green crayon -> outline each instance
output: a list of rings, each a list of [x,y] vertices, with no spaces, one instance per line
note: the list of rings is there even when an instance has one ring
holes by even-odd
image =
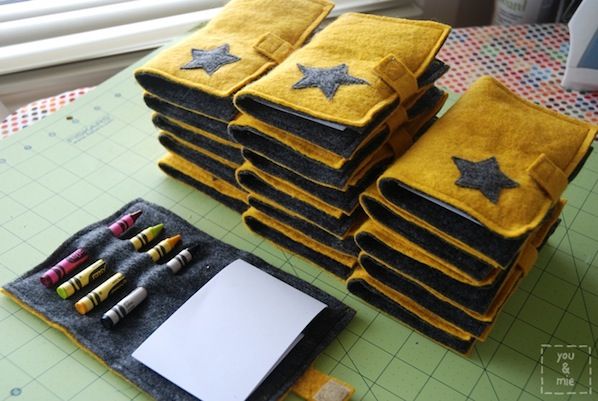
[[[135,249],[137,251],[148,244],[159,235],[162,230],[164,226],[162,223],[145,229],[135,236],[130,239],[130,241]]]
[[[64,299],[68,298],[76,292],[88,285],[91,282],[102,276],[106,272],[107,268],[106,263],[101,258],[80,272],[72,278],[58,287],[56,290],[59,296]]]

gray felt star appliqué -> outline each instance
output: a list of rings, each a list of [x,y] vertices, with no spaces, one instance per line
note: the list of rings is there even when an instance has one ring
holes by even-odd
[[[229,53],[230,48],[228,44],[224,44],[211,50],[195,49],[191,49],[192,60],[180,68],[183,69],[204,69],[208,75],[211,75],[224,65],[234,63],[240,60],[240,58]]]
[[[520,185],[508,177],[501,171],[498,162],[494,156],[487,159],[477,162],[470,161],[453,156],[452,159],[461,173],[460,178],[454,183],[462,187],[480,190],[485,197],[495,204],[498,202],[501,191],[506,188],[515,188]]]
[[[342,64],[332,67],[327,68],[307,67],[297,63],[297,66],[304,76],[297,82],[293,86],[294,89],[300,89],[312,87],[316,87],[320,89],[329,101],[333,98],[340,85],[352,85],[369,84],[366,80],[352,76],[348,74],[348,65]]]

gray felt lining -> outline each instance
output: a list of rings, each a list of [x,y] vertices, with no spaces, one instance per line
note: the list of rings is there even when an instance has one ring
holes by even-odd
[[[233,104],[232,97],[219,97],[202,91],[198,89],[185,86],[170,80],[166,77],[151,73],[145,72],[138,72],[134,74],[137,82],[148,92],[175,105],[178,105],[186,109],[193,110],[220,120],[227,121],[231,121],[239,113]]]
[[[158,138],[161,144],[169,151],[180,156],[190,162],[209,172],[215,176],[224,180],[235,186],[239,186],[235,177],[235,169],[199,152],[189,148],[174,140],[167,135],[160,134]]]
[[[345,237],[348,232],[356,222],[360,221],[364,218],[364,213],[362,209],[358,208],[350,215],[342,215],[339,219],[317,208],[274,187],[260,178],[258,175],[246,170],[242,170],[237,173],[237,178],[241,186],[249,192],[256,193],[267,199],[274,201],[275,203],[304,217],[319,226],[341,238]]]
[[[188,130],[178,125],[173,121],[159,115],[154,115],[152,121],[156,127],[169,133],[183,140],[239,165],[243,163],[243,158],[240,149],[233,146],[230,146],[213,140],[207,137]]]
[[[172,104],[146,93],[143,98],[145,103],[149,108],[170,119],[180,121],[194,127],[210,133],[223,139],[230,140],[230,137],[227,130],[228,124],[197,113],[189,111]]]
[[[329,272],[345,280],[351,274],[352,269],[327,256],[322,254],[315,250],[310,248],[304,244],[298,242],[270,226],[251,216],[243,216],[244,222],[251,230],[265,238],[282,247],[297,254],[323,268]]]
[[[236,259],[241,258],[263,270],[327,304],[327,308],[305,329],[303,338],[248,399],[277,401],[301,375],[317,356],[353,318],[354,311],[332,297],[308,283],[273,267],[255,256],[237,249],[207,235],[166,209],[141,200],[135,200],[107,218],[83,229],[70,238],[42,263],[6,286],[5,289],[35,310],[45,315],[47,319],[65,328],[84,346],[103,360],[112,368],[155,398],[161,400],[196,400],[192,396],[131,357],[133,351],[193,294],[224,267]],[[73,304],[83,294],[77,294],[69,300],[62,300],[53,290],[40,285],[40,274],[77,248],[86,248],[92,261],[102,257],[111,270],[122,272],[128,279],[127,286],[83,317],[76,313]],[[165,228],[156,242],[168,236],[180,233],[184,240],[171,252],[170,258],[184,247],[199,245],[192,262],[179,275],[172,275],[164,264],[168,258],[155,265],[144,252],[136,252],[128,241],[114,237],[107,229],[107,225],[122,215],[140,209],[144,211],[127,237],[148,226],[164,222]],[[148,298],[112,330],[105,329],[100,323],[101,315],[136,286],[144,286],[148,291]]]
[[[343,157],[349,158],[369,134],[399,105],[399,100],[381,110],[365,127],[345,126],[340,130],[331,126],[325,121],[314,119],[308,116],[302,115],[298,112],[251,95],[243,95],[236,98],[236,105],[244,112],[266,123],[292,133],[333,152]],[[434,60],[418,80],[418,84],[420,88],[430,85],[448,69],[445,64],[438,60]]]
[[[365,158],[370,156],[386,142],[390,136],[388,129],[384,129],[361,148],[357,150],[356,154],[339,169],[334,168],[301,154],[290,147],[264,134],[253,127],[236,125],[231,125],[228,130],[232,138],[243,145],[245,149],[269,159],[285,168],[323,184],[333,186],[342,190],[355,173]]]
[[[360,254],[359,261],[362,267],[374,278],[407,297],[432,312],[458,327],[469,333],[479,337],[492,322],[487,322],[476,319],[450,303],[440,299],[415,282],[386,267],[385,266],[366,254]],[[494,300],[497,290],[486,293],[489,298]]]
[[[293,216],[279,209],[265,203],[249,195],[249,205],[272,218],[286,225],[291,227],[322,244],[346,254],[357,257],[359,250],[352,236],[341,240],[328,232],[304,220]]]
[[[460,353],[467,353],[471,348],[476,340],[473,337],[469,340],[463,340],[452,335],[434,326],[420,318],[419,316],[406,309],[382,293],[365,281],[361,279],[353,279],[348,281],[348,290],[355,295],[399,320],[410,327],[438,342]]]
[[[345,191],[318,184],[299,175],[244,147],[242,153],[244,158],[249,161],[257,168],[273,176],[293,184],[321,201],[339,209],[348,214],[352,213],[359,204],[359,196],[368,186],[374,182],[392,161],[394,157],[390,156],[379,161],[371,166],[367,173],[356,182],[354,186],[349,186]]]
[[[469,309],[482,314],[487,312],[493,296],[488,294],[495,294],[506,277],[507,270],[501,271],[492,283],[484,286],[478,286],[470,285],[454,279],[440,271],[409,257],[395,249],[389,244],[366,232],[359,232],[355,237],[356,244],[366,253],[387,265],[424,284]]]
[[[158,163],[158,166],[168,175],[204,193],[217,201],[234,210],[240,213],[244,212],[248,207],[248,205],[238,199],[230,197],[201,182],[169,165],[162,163]]]
[[[445,261],[450,263],[459,269],[465,274],[477,280],[483,280],[494,271],[494,267],[467,252],[454,246],[435,234],[419,226],[408,221],[388,208],[385,204],[370,196],[364,195],[361,199],[362,205],[369,215],[380,224],[404,237],[424,249],[425,251],[435,255]],[[511,261],[517,256],[519,247],[511,252]],[[509,252],[511,249],[505,249],[504,252]]]

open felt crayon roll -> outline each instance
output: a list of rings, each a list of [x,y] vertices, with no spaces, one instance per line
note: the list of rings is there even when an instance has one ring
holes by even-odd
[[[107,218],[83,228],[65,242],[43,262],[11,283],[5,285],[2,292],[71,338],[102,361],[108,367],[156,399],[190,401],[195,399],[166,379],[150,369],[144,368],[131,355],[143,342],[183,304],[227,265],[240,258],[326,304],[326,308],[305,329],[302,338],[255,390],[255,396],[267,401],[277,401],[287,392],[353,317],[354,312],[344,304],[309,283],[275,268],[252,254],[242,251],[209,236],[167,209],[138,199],[126,205]],[[101,257],[116,273],[126,276],[128,283],[82,316],[73,311],[73,302],[60,299],[54,290],[40,285],[39,276],[78,248],[88,249],[90,255]],[[185,246],[199,245],[200,249],[193,250],[193,259],[177,274],[172,274],[168,266],[157,266],[145,253],[134,252],[126,241],[116,237],[106,228],[121,216],[137,210],[144,210],[136,223],[140,227],[149,227],[162,223],[170,232],[180,234],[185,240]],[[144,301],[118,322],[111,331],[99,327],[101,318],[138,286],[146,288],[148,294]],[[93,283],[87,287],[96,292],[102,285],[93,288]],[[170,253],[175,256],[176,248]]]

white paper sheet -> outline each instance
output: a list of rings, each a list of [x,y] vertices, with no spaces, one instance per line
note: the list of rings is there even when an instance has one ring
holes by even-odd
[[[131,355],[156,372],[203,401],[244,401],[263,380],[282,357],[295,343],[303,330],[326,305],[242,260],[236,260],[222,270],[197,292],[166,321]]]

